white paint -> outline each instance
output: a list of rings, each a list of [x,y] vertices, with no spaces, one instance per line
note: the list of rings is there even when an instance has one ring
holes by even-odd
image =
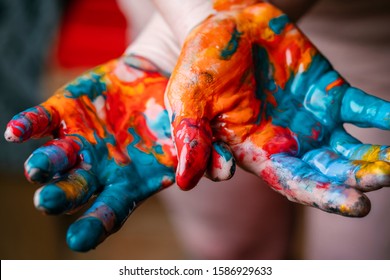
[[[12,129],[9,127],[7,127],[5,132],[4,135],[5,139],[9,142],[20,142],[20,141],[19,137],[15,136],[13,133]]]
[[[92,102],[96,110],[96,112],[99,118],[104,121],[106,120],[105,100],[103,96],[99,96]]]

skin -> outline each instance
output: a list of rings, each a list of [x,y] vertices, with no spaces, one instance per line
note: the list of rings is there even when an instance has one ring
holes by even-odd
[[[262,178],[275,190],[293,201],[313,206],[328,212],[349,216],[365,216],[370,210],[369,200],[362,192],[374,190],[390,184],[389,147],[363,144],[344,131],[343,124],[347,122],[363,127],[390,128],[390,104],[350,86],[332,67],[326,59],[289,19],[286,15],[272,5],[261,1],[254,5],[228,9],[211,16],[193,30],[187,38],[167,88],[167,103],[170,112],[173,135],[178,154],[177,184],[183,189],[190,189],[195,186],[202,175],[207,164],[212,141],[223,141],[230,146],[239,165]]]
[[[159,69],[141,57],[127,56],[96,68],[60,89],[47,101],[15,116],[7,126],[5,137],[8,141],[18,143],[26,141],[31,138],[40,138],[49,136],[53,138],[43,146],[34,151],[25,163],[25,174],[28,180],[34,183],[43,185],[35,194],[34,202],[38,209],[48,214],[73,213],[95,196],[97,196],[90,208],[67,230],[67,242],[70,248],[76,251],[87,251],[95,247],[111,234],[119,230],[128,217],[143,200],[173,184],[177,159],[171,138],[168,115],[163,102],[167,78],[159,73]],[[225,144],[214,143],[213,158],[209,167],[209,177],[215,180],[230,178],[235,170],[234,160]],[[231,173],[226,174],[222,166],[229,166]]]

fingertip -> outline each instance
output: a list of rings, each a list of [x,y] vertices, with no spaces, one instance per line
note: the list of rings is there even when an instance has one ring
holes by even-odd
[[[19,131],[14,129],[14,127],[10,124],[8,124],[6,129],[4,133],[4,137],[7,142],[18,143],[22,142],[22,140],[20,136],[20,132]]]
[[[25,172],[25,176],[27,180],[33,183],[45,183],[49,181],[52,177],[55,174],[51,174],[50,169],[51,165],[47,155],[46,155],[42,153],[33,153],[26,161],[24,165]]]
[[[86,217],[78,220],[70,226],[67,232],[66,241],[70,249],[74,251],[81,252],[86,252],[94,248],[104,240],[105,232],[104,227],[102,223],[98,218],[92,217]]]
[[[7,124],[7,128],[4,134],[6,140],[10,142],[14,142],[18,143],[23,142],[31,138],[39,138],[50,134],[54,129],[58,127],[59,123],[59,117],[57,111],[49,106],[44,106],[46,105],[42,104],[41,105],[30,108],[14,116],[11,121]]]
[[[192,146],[192,144],[186,144],[182,146],[178,153],[179,155],[178,165],[176,173],[176,182],[179,187],[183,190],[189,190],[195,187],[206,171],[210,154],[210,148],[206,143],[203,145],[198,142],[196,145]]]
[[[344,216],[360,218],[364,217],[368,215],[371,209],[371,203],[367,196],[363,195],[361,195],[358,199],[353,202],[349,204],[341,205],[340,208],[340,214]]]
[[[322,198],[326,200],[325,204],[326,208],[325,211],[337,214],[348,217],[364,217],[369,213],[371,209],[371,205],[370,201],[367,196],[366,196],[359,191],[353,188],[349,188],[345,186],[337,186],[331,190]]]
[[[364,195],[363,194],[355,204],[354,204],[352,213],[354,217],[364,217],[368,215],[371,210],[371,203],[368,197]]]
[[[205,119],[191,119],[187,118],[181,120],[178,126],[175,127],[174,132],[175,142],[178,154],[178,165],[176,173],[176,184],[183,190],[189,190],[196,186],[199,181],[206,171],[210,155],[211,147],[211,140],[212,134],[209,122]]]
[[[187,179],[185,175],[183,176],[177,176],[176,179],[176,183],[179,187],[181,190],[186,191],[193,189],[196,185],[200,178],[199,179],[195,178]]]
[[[340,116],[343,121],[351,123],[361,127],[372,127],[389,130],[390,128],[390,102],[369,94],[358,88],[351,87],[346,90],[342,101],[342,105],[340,111]]]
[[[68,206],[68,201],[64,190],[53,184],[47,185],[37,190],[34,196],[34,204],[37,209],[43,211],[48,214],[59,214],[63,213],[67,210]]]

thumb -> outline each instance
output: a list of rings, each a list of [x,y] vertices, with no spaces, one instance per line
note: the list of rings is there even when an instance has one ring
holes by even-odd
[[[182,52],[177,64],[169,80],[165,94],[165,103],[171,119],[172,137],[176,147],[178,158],[178,166],[176,172],[176,182],[179,187],[184,190],[188,190],[194,187],[198,182],[206,171],[211,152],[212,140],[212,132],[209,121],[213,119],[213,111],[208,107],[212,100],[212,96],[208,90],[210,84],[210,80],[207,75],[203,72],[204,66],[195,67],[199,61],[192,61],[191,63],[197,70],[187,67],[193,56],[194,51],[190,48],[187,52]]]
[[[193,118],[186,117],[172,123],[173,132],[173,136],[178,154],[178,165],[176,173],[176,182],[179,187],[184,190],[188,190],[194,187],[202,177],[207,167],[210,155],[212,140],[211,142],[212,134],[210,125],[207,119],[203,118],[191,117]]]

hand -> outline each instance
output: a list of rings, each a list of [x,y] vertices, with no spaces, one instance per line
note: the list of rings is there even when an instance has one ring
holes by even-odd
[[[161,76],[153,66],[145,63],[145,71],[138,70],[129,64],[137,59],[123,58],[106,64],[80,77],[60,90],[52,97],[40,105],[16,115],[8,125],[5,135],[8,141],[21,142],[33,138],[39,138],[53,135],[54,139],[35,151],[25,163],[25,175],[30,181],[42,184],[48,183],[35,193],[35,206],[50,214],[56,214],[74,211],[87,202],[94,194],[99,194],[87,212],[69,228],[67,236],[68,245],[75,251],[86,251],[93,248],[110,234],[118,230],[134,209],[145,199],[174,182],[174,169],[176,165],[176,158],[170,137],[167,113],[163,104],[163,94],[167,81],[165,77]]]
[[[208,162],[211,141],[223,141],[230,146],[239,165],[262,178],[274,189],[293,201],[317,207],[326,211],[347,216],[364,216],[370,211],[370,202],[362,192],[377,189],[390,183],[389,147],[362,144],[344,130],[343,123],[351,123],[363,127],[390,128],[390,104],[350,86],[331,66],[326,59],[283,13],[268,3],[259,3],[245,8],[218,12],[196,27],[187,38],[167,88],[167,96],[173,131],[179,161],[176,173],[177,184],[184,189],[192,189],[202,175]]]

